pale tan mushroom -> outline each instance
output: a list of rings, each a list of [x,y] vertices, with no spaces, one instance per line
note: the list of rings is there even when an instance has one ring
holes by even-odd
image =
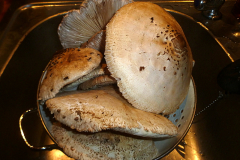
[[[186,38],[182,29],[176,20],[171,15],[158,5],[148,2],[134,2],[121,7],[108,24],[106,30],[106,40],[105,57],[109,70],[114,78],[117,80],[117,83],[124,97],[135,107],[148,112],[168,114],[175,112],[187,95],[192,71],[193,60],[191,51]]]
[[[61,94],[54,98],[47,100],[46,103],[47,108],[50,110],[56,120],[80,132],[97,132],[105,130],[112,130],[130,134],[143,137],[156,138],[167,138],[177,135],[177,128],[171,121],[164,117],[164,116],[147,112],[134,108],[119,94],[118,90],[115,89],[113,85],[109,85],[95,90],[69,92]]]
[[[118,9],[120,8],[126,4],[133,2],[132,0],[85,0],[81,5],[79,10],[73,10],[69,11],[63,19],[58,28],[58,34],[63,48],[75,48],[80,47],[81,44],[85,42],[95,34],[100,31],[104,29],[106,25]]]
[[[117,82],[114,78],[109,75],[103,75],[99,76],[90,80],[84,82],[79,85],[78,88],[80,90],[85,90],[100,87],[112,84],[115,84]]]
[[[86,160],[91,160],[95,159],[100,160],[115,160],[132,159],[143,160],[156,158],[158,154],[158,151],[152,139],[142,139],[136,138],[132,136],[128,136],[110,132],[100,132],[92,134],[89,134],[76,132],[62,125],[54,124],[53,125],[51,132],[54,138],[66,154],[75,159]]]
[[[97,67],[98,67],[103,57],[103,55],[98,51],[91,48],[85,48],[81,49],[77,48],[70,48],[68,49],[60,50],[56,52],[56,53],[50,62],[45,72],[45,76],[40,85],[39,91],[39,95],[38,99],[44,101],[50,98],[52,98],[59,92],[62,87],[75,81],[81,77],[82,77],[88,74]]]
[[[81,77],[72,83],[69,84],[65,86],[60,90],[65,91],[75,90],[79,85],[80,84],[84,82],[94,78],[105,74],[109,72],[105,71],[108,69],[106,69],[106,65],[105,63],[98,66],[98,67],[86,75],[82,77]]]

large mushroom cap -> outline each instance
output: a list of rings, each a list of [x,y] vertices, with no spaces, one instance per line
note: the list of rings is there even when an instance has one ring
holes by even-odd
[[[144,160],[148,159],[152,159],[156,157],[159,152],[154,144],[153,140],[149,139],[140,139],[132,137],[125,136],[109,132],[100,132],[92,134],[80,133],[75,132],[64,126],[63,125],[53,124],[51,132],[56,141],[66,154],[75,159],[88,160],[112,160],[133,159]]]
[[[78,49],[80,48],[67,48],[69,49],[65,49],[57,51],[47,67],[46,71],[45,72],[45,76],[40,86],[39,91],[38,99],[44,101],[48,99],[52,98],[59,92],[62,87],[73,82],[82,77],[88,74],[93,70],[98,67],[102,59],[103,55],[98,51],[94,49],[90,48]]]
[[[80,47],[81,44],[85,42],[90,38],[96,33],[105,28],[106,25],[118,9],[127,4],[132,2],[132,0],[85,0],[80,7],[80,10],[73,10],[69,11],[67,15],[65,16],[64,17],[58,28],[58,34],[63,48],[75,48]]]
[[[141,137],[158,138],[168,138],[177,135],[177,127],[169,120],[165,117],[161,115],[143,111],[132,107],[119,93],[114,86],[110,85],[94,90],[69,92],[60,94],[56,97],[46,101],[46,106],[51,112],[56,120],[80,132],[98,132],[104,130],[112,130],[139,136]]]
[[[187,94],[190,82],[193,61],[191,51],[182,29],[175,19],[171,15],[158,5],[148,2],[134,2],[121,7],[108,24],[106,30],[106,40],[105,57],[109,70],[114,78],[118,80],[118,85],[124,97],[135,107],[148,112],[169,114],[175,111],[183,101]]]

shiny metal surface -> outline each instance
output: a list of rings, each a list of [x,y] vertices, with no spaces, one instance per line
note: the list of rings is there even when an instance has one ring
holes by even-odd
[[[35,150],[46,150],[59,149],[56,144],[54,144],[43,146],[35,146],[29,143],[26,137],[22,126],[22,122],[24,118],[25,117],[29,114],[35,113],[39,110],[36,108],[30,108],[21,115],[19,121],[19,126],[22,137],[28,147]]]
[[[22,113],[30,108],[37,106],[36,101],[36,93],[39,79],[42,72],[53,53],[61,47],[57,39],[56,24],[60,22],[61,18],[48,22],[49,27],[45,28],[40,25],[34,26],[46,18],[59,13],[64,12],[72,8],[77,8],[77,3],[68,2],[66,3],[48,3],[23,6],[14,15],[8,26],[7,32],[0,38],[0,61],[1,69],[0,86],[0,110],[1,142],[0,149],[5,152],[0,153],[0,159],[50,159],[70,159],[59,150],[54,149],[50,151],[36,151],[29,148],[25,143],[21,136],[19,129],[18,120]],[[193,76],[197,90],[197,113],[207,106],[218,97],[219,90],[223,91],[217,84],[216,79],[219,72],[228,64],[235,60],[240,58],[240,37],[238,28],[239,24],[236,18],[230,14],[234,1],[226,1],[221,9],[223,16],[221,20],[215,21],[209,20],[205,18],[194,8],[193,1],[189,2],[163,2],[155,1],[165,8],[176,10],[184,13],[192,17],[197,21],[179,14],[174,14],[174,16],[179,22],[183,28],[187,37],[193,52],[193,56],[196,62],[193,71]],[[192,126],[182,142],[170,153],[162,159],[165,160],[175,160],[184,159],[188,160],[231,159],[240,159],[240,141],[239,136],[240,114],[240,95],[228,94],[205,111],[195,117]],[[44,128],[39,117],[34,114],[29,114],[22,122],[22,126],[26,131],[25,135],[29,143],[36,146],[41,146],[48,145],[53,143]],[[203,23],[209,30],[203,27]],[[218,43],[221,42],[222,46]]]
[[[224,4],[225,0],[194,0],[194,4],[195,8],[203,12],[202,13],[202,14],[209,19],[214,20],[220,19],[222,17],[222,13],[220,11],[221,6]]]

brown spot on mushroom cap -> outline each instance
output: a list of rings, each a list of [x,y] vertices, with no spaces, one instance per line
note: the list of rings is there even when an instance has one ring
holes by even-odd
[[[175,53],[176,52],[180,54],[186,51],[187,51],[187,45],[185,40],[182,35],[178,35],[178,36],[174,38],[171,40],[174,46]]]
[[[139,71],[143,71],[145,68],[144,66],[140,66]]]
[[[62,148],[64,152],[71,157],[75,159],[83,159],[81,160],[88,159],[108,160],[125,159],[152,159],[158,156],[158,151],[152,139],[146,139],[144,140],[130,136],[126,136],[110,132],[100,132],[92,134],[80,133],[65,127],[63,125],[54,123],[50,132],[53,136],[60,148]]]
[[[192,53],[181,27],[171,15],[158,5],[148,2],[134,2],[121,7],[108,24],[106,30],[106,40],[105,57],[109,70],[114,78],[118,80],[117,83],[124,97],[135,107],[142,110],[150,112],[168,114],[174,112],[183,101],[187,94],[190,82],[192,67]],[[139,66],[145,66],[144,72],[139,72]],[[151,17],[155,17],[153,23],[151,23]],[[167,90],[162,91],[163,86],[166,86]],[[177,73],[184,73],[184,77]],[[184,56],[180,56],[180,52]],[[177,71],[175,75],[174,74],[175,70]]]
[[[61,50],[56,53],[48,65],[45,72],[43,76],[48,77],[43,79],[42,84],[41,82],[38,96],[39,100],[46,100],[50,98],[53,98],[59,91],[62,87],[75,81],[81,77],[86,75],[99,66],[103,56],[100,52],[91,48],[87,48],[81,49],[79,52],[78,48],[69,48],[67,49]],[[91,54],[92,52],[96,54]],[[90,56],[91,60],[89,61]]]
[[[99,76],[106,74],[106,75],[109,74],[110,74],[105,63],[103,63],[97,67],[96,68],[86,75],[81,77],[75,81],[65,86],[60,90],[64,91],[67,91],[72,90],[76,88],[77,88],[78,85],[84,82]]]
[[[65,125],[75,129],[80,132],[97,132],[107,130],[112,130],[139,136],[144,137],[154,138],[169,137],[177,135],[177,129],[175,125],[169,120],[161,115],[143,111],[135,108],[125,100],[113,84],[93,90],[83,91],[76,91],[65,93],[60,93],[57,97],[50,99],[46,101],[46,106],[54,115],[55,119]],[[61,108],[61,113],[57,112],[57,108]],[[65,115],[65,119],[61,118]],[[79,103],[80,100],[83,103]],[[80,112],[81,117],[78,112],[76,111]]]

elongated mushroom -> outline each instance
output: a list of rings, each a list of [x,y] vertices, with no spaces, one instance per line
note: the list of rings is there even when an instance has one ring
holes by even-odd
[[[187,95],[192,71],[193,60],[191,51],[186,38],[182,29],[176,20],[171,15],[158,5],[148,2],[134,2],[121,7],[108,24],[106,30],[106,40],[105,57],[109,70],[114,78],[117,80],[117,83],[124,97],[135,107],[142,110],[155,113],[169,114],[175,112]]]
[[[66,154],[76,159],[87,160],[87,159],[108,160],[134,159],[142,160],[151,159],[155,158],[158,155],[158,151],[152,139],[142,139],[136,138],[132,136],[128,136],[110,132],[102,132],[91,134],[79,133],[66,127],[62,125],[54,124],[53,125],[51,132],[56,141]]]
[[[100,76],[99,76],[90,80],[86,81],[85,82],[80,84],[78,88],[78,89],[83,90],[91,89],[94,88],[103,86],[107,85],[114,84],[117,82],[114,78],[109,75],[102,75]]]
[[[63,48],[75,48],[80,47],[81,44],[85,42],[95,34],[100,31],[104,29],[105,29],[106,25],[118,9],[125,5],[126,4],[133,2],[132,0],[85,0],[81,5],[79,10],[72,10],[67,13],[64,17],[58,28],[58,34]]]
[[[177,127],[168,119],[161,115],[143,111],[132,107],[126,100],[119,95],[119,92],[115,89],[113,85],[109,85],[95,90],[82,91],[70,93],[70,92],[63,96],[60,93],[57,97],[47,100],[46,103],[47,108],[54,114],[54,118],[60,122],[80,132],[97,132],[105,130],[113,130],[134,135],[143,137],[156,138],[168,138],[177,135]]]
[[[106,71],[106,64],[102,64],[100,65],[95,69],[86,75],[82,77],[81,77],[75,81],[65,86],[60,90],[65,91],[73,90],[78,87],[78,85],[84,82],[94,78],[105,74],[109,72]]]

